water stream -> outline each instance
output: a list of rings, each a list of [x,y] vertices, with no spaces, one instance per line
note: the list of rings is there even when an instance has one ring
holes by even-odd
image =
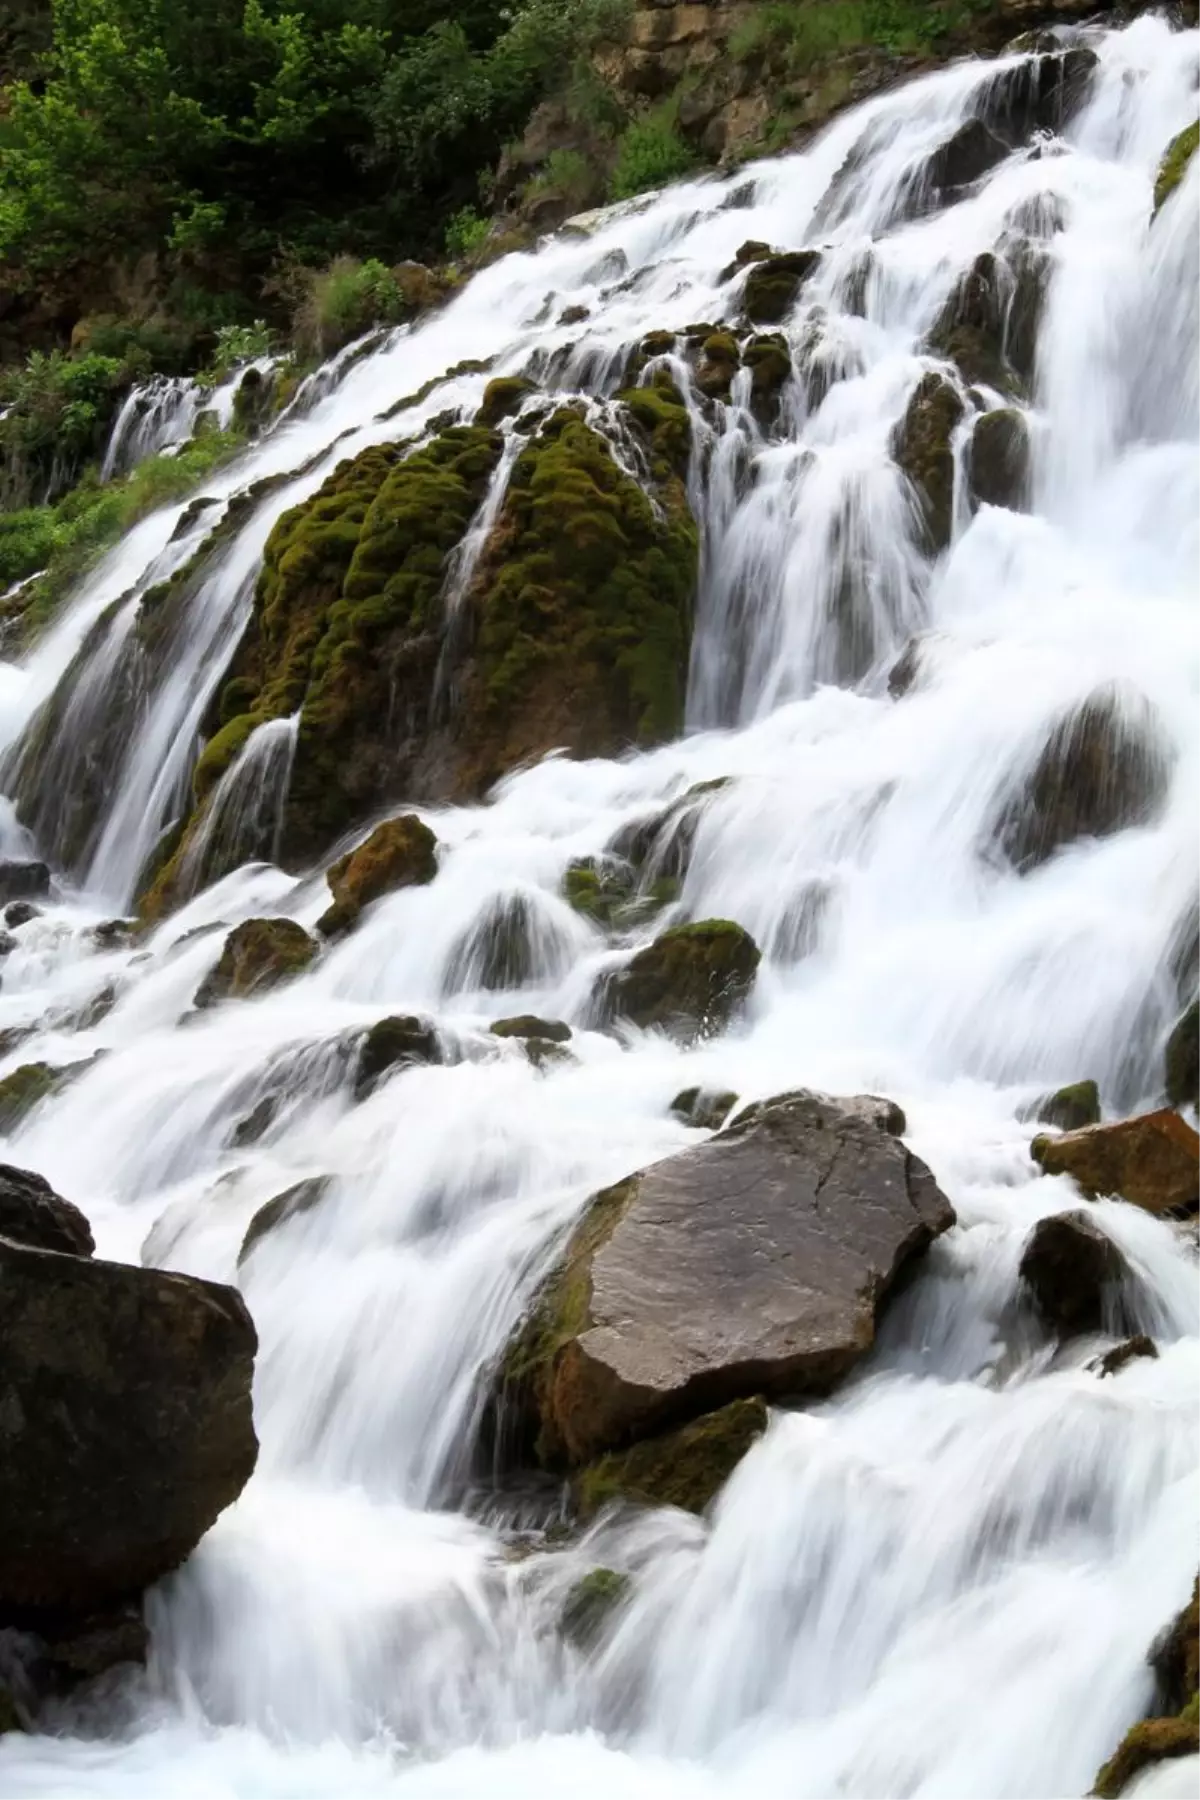
[[[35,1737],[0,1738],[0,1792],[17,1796],[359,1796],[701,1800],[1080,1796],[1151,1694],[1146,1646],[1180,1606],[1196,1571],[1200,1311],[1187,1232],[1114,1201],[1095,1208],[1135,1272],[1129,1305],[1161,1351],[1103,1382],[1087,1366],[1107,1337],[1056,1346],[1020,1297],[1016,1262],[1031,1224],[1072,1199],[1029,1160],[1028,1105],[1049,1086],[1094,1075],[1110,1114],[1157,1101],[1162,1044],[1180,1004],[1169,961],[1197,882],[1197,166],[1151,229],[1153,176],[1166,143],[1195,116],[1200,39],[1150,17],[1093,41],[1100,65],[1065,134],[1017,150],[951,206],[896,223],[921,162],[976,108],[995,72],[971,63],[925,78],[845,116],[807,152],[676,188],[481,272],[448,308],[363,356],[209,483],[215,509],[149,518],[105,561],[25,665],[0,669],[0,749],[35,843],[57,861],[99,721],[120,702],[132,719],[57,902],[17,929],[0,990],[0,1029],[27,1033],[0,1063],[98,1061],[5,1141],[5,1160],[38,1169],[91,1216],[100,1253],[239,1282],[258,1326],[258,1473],[182,1570],[151,1595],[152,1663]],[[650,332],[735,317],[740,277],[722,274],[746,239],[827,250],[785,331],[799,367],[817,329],[823,375],[789,390],[784,426],[766,434],[738,386],[691,471],[705,551],[685,739],[617,762],[545,760],[475,807],[423,809],[441,843],[436,881],[386,898],[294,984],[179,1024],[233,920],[282,911],[311,927],[329,902],[325,881],[250,861],[200,892],[137,947],[95,943],[93,926],[127,904],[190,776],[200,722],[242,628],[269,526],[348,454],[478,406],[487,374],[458,373],[391,418],[387,409],[470,356],[516,374],[536,358],[560,389],[604,401],[627,349]],[[665,1510],[611,1518],[558,1548],[488,1488],[476,1451],[485,1375],[565,1227],[593,1190],[700,1137],[669,1114],[671,1096],[697,1082],[759,1097],[797,1086],[892,1095],[960,1217],[889,1318],[865,1369],[828,1402],[777,1414],[706,1520]],[[952,548],[931,566],[888,443],[932,355],[920,344],[974,258],[1038,212],[1061,221],[1036,349],[1032,510],[958,504]],[[696,783],[723,777],[698,826],[678,916],[738,918],[768,952],[746,1020],[698,1049],[582,1029],[590,989],[614,949],[559,896],[564,868]],[[998,814],[1066,708],[1110,683],[1153,728],[1170,782],[1155,822],[1075,845],[1024,877],[985,853]],[[196,583],[167,660],[129,696],[128,600],[186,562],[236,493],[274,476]],[[445,1066],[412,1068],[354,1105],[347,1048],[378,1017],[429,1013],[456,1053]],[[266,856],[293,742],[288,721],[248,744],[217,810]],[[632,1573],[634,1596],[590,1655],[563,1641],[556,1622],[571,1583],[597,1563]],[[517,898],[530,933],[529,978],[498,992],[473,946],[488,915]],[[571,1021],[576,1062],[537,1071],[487,1023],[520,1011]],[[309,1175],[330,1178],[326,1199],[237,1258],[248,1222],[264,1201]],[[900,701],[886,693],[887,668],[916,631],[929,633],[928,675]],[[1195,1787],[1187,1758],[1138,1790],[1165,1797]],[[268,1092],[270,1121],[252,1142],[238,1126]],[[821,204],[856,147],[837,205]]]

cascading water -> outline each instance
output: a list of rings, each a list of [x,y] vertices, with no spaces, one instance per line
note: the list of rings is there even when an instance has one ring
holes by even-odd
[[[1145,1648],[1182,1603],[1196,1568],[1198,1315],[1189,1245],[1173,1225],[1112,1201],[1093,1213],[1135,1272],[1129,1304],[1160,1352],[1103,1383],[1087,1365],[1105,1338],[1056,1347],[1020,1302],[1016,1264],[1031,1223],[1067,1204],[1066,1185],[1034,1171],[1024,1110],[1049,1085],[1094,1074],[1110,1108],[1153,1099],[1161,1044],[1178,1003],[1166,962],[1196,891],[1196,166],[1150,230],[1151,188],[1163,147],[1194,116],[1199,39],[1147,18],[1092,41],[1099,57],[1087,101],[1065,128],[934,210],[913,202],[915,171],[973,109],[995,70],[958,66],[847,114],[807,153],[669,192],[485,271],[444,311],[365,357],[211,484],[217,502],[274,476],[187,590],[168,658],[146,665],[135,721],[75,870],[80,892],[17,928],[0,995],[0,1026],[28,1033],[3,1062],[98,1060],[23,1123],[4,1152],[88,1208],[102,1253],[240,1282],[258,1327],[258,1472],[182,1570],[151,1595],[151,1667],[54,1719],[57,1735],[0,1738],[0,1788],[15,1795],[654,1796],[1080,1796],[1150,1694]],[[504,781],[486,806],[430,811],[441,847],[436,881],[388,897],[298,981],[179,1023],[233,920],[281,911],[311,925],[329,900],[324,884],[254,862],[199,893],[136,948],[95,948],[94,922],[128,898],[190,775],[199,724],[237,638],[269,526],[345,456],[479,406],[484,375],[454,374],[390,419],[385,409],[467,355],[604,398],[630,344],[737,312],[736,249],[746,239],[824,246],[821,271],[783,327],[794,358],[820,334],[820,375],[788,390],[785,436],[766,437],[742,381],[690,476],[705,543],[686,739],[618,763],[547,760]],[[668,1510],[605,1518],[565,1549],[528,1537],[504,1500],[473,1489],[482,1384],[563,1228],[597,1187],[697,1139],[667,1103],[697,1083],[759,1097],[798,1086],[893,1095],[960,1218],[891,1313],[869,1364],[830,1401],[776,1416],[705,1522]],[[967,505],[959,477],[950,552],[930,565],[890,451],[894,428],[936,356],[919,347],[961,279],[1019,217],[1054,217],[1048,302],[1036,342],[1031,512]],[[724,778],[699,815],[680,914],[739,919],[768,952],[747,1020],[699,1049],[581,1029],[593,982],[614,952],[558,895],[565,867],[698,783]],[[222,509],[171,544],[182,508],[139,526],[3,693],[8,766],[40,842],[81,767],[82,737],[117,695],[120,617],[88,638],[113,601],[184,563]],[[1150,710],[1166,787],[1155,822],[1080,843],[1025,876],[985,855],[1012,797],[1063,714],[1102,688]],[[385,1013],[432,1013],[454,1059],[412,1069],[353,1105],[344,1046]],[[555,1625],[573,1581],[598,1562],[634,1575],[633,1597],[590,1653],[564,1642]],[[520,1010],[572,1021],[576,1060],[537,1070],[487,1023]],[[237,1259],[247,1224],[262,1203],[309,1176],[329,1179],[324,1199]],[[898,702],[884,693],[886,669],[912,633],[923,632],[923,680]],[[502,969],[479,950],[481,927],[518,916],[528,953]],[[1138,1790],[1163,1796],[1194,1787],[1195,1759],[1182,1759]],[[588,328],[554,322],[566,303],[590,309]],[[283,726],[245,757],[282,754]]]

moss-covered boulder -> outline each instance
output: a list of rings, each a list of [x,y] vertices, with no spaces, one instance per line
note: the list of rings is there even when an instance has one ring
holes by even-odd
[[[1200,144],[1200,122],[1193,122],[1172,140],[1159,166],[1154,187],[1154,210],[1155,216],[1177,190],[1185,177]]]
[[[981,254],[955,287],[928,338],[929,346],[957,366],[968,385],[981,384],[1006,392],[1017,388],[1016,376],[1005,354],[1006,320],[1011,283],[993,252]]]
[[[559,1620],[559,1629],[563,1638],[580,1650],[588,1650],[598,1641],[632,1590],[632,1578],[627,1574],[607,1568],[595,1568],[580,1578],[571,1588],[564,1602]]]
[[[483,398],[475,419],[476,424],[490,428],[495,427],[505,418],[519,412],[529,394],[535,391],[533,382],[519,376],[493,378],[485,388]]]
[[[1084,1080],[1063,1087],[1044,1097],[1037,1107],[1038,1122],[1051,1125],[1068,1132],[1099,1124],[1101,1117],[1101,1110],[1098,1086],[1094,1081]]]
[[[977,502],[1019,511],[1026,509],[1030,479],[1031,449],[1028,428],[1023,414],[1015,408],[1002,408],[982,415],[977,421],[969,443],[967,456],[968,478],[972,495]]]
[[[725,1028],[746,1000],[754,984],[761,955],[751,936],[733,921],[707,920],[667,929],[604,984],[602,1007],[609,1015],[621,1017],[642,1028],[660,1028],[683,1041],[716,1034]]]
[[[1092,1792],[1102,1800],[1117,1800],[1141,1771],[1160,1761],[1196,1754],[1200,1749],[1200,1586],[1199,1579],[1190,1599],[1167,1632],[1151,1647],[1148,1659],[1156,1675],[1158,1714],[1132,1726],[1111,1759],[1099,1771]]]
[[[545,1465],[580,1470],[613,1453],[693,1422],[736,1401],[826,1392],[870,1349],[877,1316],[902,1268],[953,1222],[954,1213],[927,1170],[894,1135],[904,1116],[884,1101],[792,1094],[752,1107],[717,1137],[641,1171],[592,1198],[504,1356],[499,1373],[502,1409],[523,1451],[532,1450]],[[649,1482],[649,1470],[640,1463],[620,1478]]]
[[[648,1438],[622,1451],[611,1452],[580,1471],[572,1480],[572,1496],[579,1513],[586,1518],[613,1502],[630,1502],[651,1506],[668,1505],[699,1514],[706,1510],[743,1457],[763,1433],[768,1425],[768,1408],[760,1397],[736,1400],[671,1432]]]
[[[1200,1107],[1200,1003],[1194,1000],[1177,1021],[1167,1040],[1164,1059],[1165,1091],[1169,1104],[1175,1107]]]
[[[601,925],[610,926],[619,923],[633,902],[636,894],[636,872],[626,860],[610,857],[587,857],[577,859],[568,866],[563,879],[563,896],[575,911]]]
[[[1118,1309],[1118,1287],[1129,1271],[1120,1250],[1085,1211],[1076,1211],[1040,1219],[1023,1246],[1019,1272],[1045,1320],[1062,1336],[1098,1331]]]
[[[929,554],[938,554],[950,544],[953,520],[954,464],[952,438],[966,410],[957,388],[945,376],[933,371],[922,377],[892,438],[893,459],[908,479],[919,516],[919,536]]]
[[[742,312],[752,324],[778,324],[793,310],[800,289],[821,264],[821,252],[809,249],[797,252],[753,258],[750,263],[742,294]]]
[[[1200,1198],[1200,1136],[1176,1111],[1164,1109],[1114,1124],[1093,1126],[1054,1137],[1043,1135],[1033,1139],[1031,1154],[1047,1175],[1070,1174],[1087,1197],[1116,1196],[1155,1214],[1194,1212]]]
[[[389,1016],[373,1025],[364,1036],[357,1060],[354,1084],[355,1099],[364,1099],[396,1068],[418,1064],[439,1064],[443,1059],[441,1046],[435,1029],[429,1021],[413,1015]]]
[[[357,920],[362,909],[383,896],[409,886],[428,884],[437,874],[437,836],[415,813],[383,821],[367,839],[330,867],[327,877],[333,903],[318,923],[318,930],[328,937],[349,929]]]
[[[1017,790],[1005,797],[990,834],[1010,862],[1023,873],[1042,864],[1059,849],[1083,837],[1105,837],[1126,828],[1151,822],[1165,801],[1170,773],[1169,755],[1150,706],[1137,692],[1113,684],[1096,690],[1066,712],[1052,726],[1042,748]]]
[[[304,971],[318,953],[318,944],[296,921],[285,918],[244,920],[229,933],[218,961],[197,990],[194,1003],[200,1009],[227,999],[248,997],[292,979]]]
[[[9,1132],[37,1105],[55,1091],[61,1071],[57,1066],[39,1061],[22,1065],[0,1080],[0,1131]]]

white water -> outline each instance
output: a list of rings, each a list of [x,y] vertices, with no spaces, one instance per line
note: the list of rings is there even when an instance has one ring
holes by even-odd
[[[89,1210],[102,1252],[240,1282],[258,1326],[259,1472],[180,1573],[151,1596],[152,1667],[48,1736],[0,1739],[0,1792],[16,1795],[648,1798],[1079,1796],[1151,1693],[1145,1648],[1182,1603],[1196,1569],[1198,1325],[1194,1262],[1178,1229],[1114,1202],[1095,1208],[1135,1271],[1127,1302],[1161,1351],[1103,1382],[1086,1365],[1107,1338],[1054,1348],[1020,1297],[1015,1268],[1030,1225],[1072,1201],[1068,1182],[1036,1177],[1021,1113],[1046,1086],[1093,1074],[1111,1111],[1155,1099],[1162,1040],[1179,1005],[1165,957],[1196,890],[1197,501],[1195,284],[1198,172],[1150,230],[1152,178],[1163,147],[1194,114],[1198,42],[1150,20],[1097,42],[1103,63],[1087,109],[1039,158],[1017,153],[958,206],[877,240],[863,318],[840,311],[841,286],[913,166],[968,110],[980,71],[953,69],[843,119],[810,153],[751,170],[752,204],[723,205],[747,181],[696,183],[483,273],[449,309],[380,349],[211,484],[212,495],[325,458],[265,496],[197,597],[166,678],[146,700],[78,897],[21,927],[4,969],[0,1025],[37,1028],[0,1066],[108,1055],[26,1123],[4,1149]],[[325,885],[252,864],[196,897],[136,950],[96,951],[87,927],[126,899],[180,789],[271,522],[347,454],[478,402],[486,376],[458,376],[389,421],[379,412],[464,356],[494,356],[498,373],[574,343],[560,381],[614,387],[622,345],[737,310],[719,273],[746,237],[799,247],[830,180],[869,124],[877,146],[787,335],[797,347],[822,306],[845,372],[814,412],[795,394],[787,441],[764,442],[746,410],[721,427],[708,481],[692,473],[707,544],[687,740],[621,763],[549,761],[506,782],[486,807],[428,812],[442,846],[436,882],[386,899],[295,986],[177,1027],[223,939],[198,927],[283,910],[310,925],[328,903]],[[857,1380],[825,1404],[778,1414],[705,1523],[669,1511],[608,1520],[566,1550],[523,1534],[478,1478],[471,1452],[485,1372],[564,1226],[591,1190],[698,1137],[668,1115],[670,1097],[696,1082],[759,1096],[797,1085],[892,1094],[959,1214]],[[1035,512],[978,511],[932,573],[917,554],[887,440],[928,360],[917,347],[958,278],[1022,201],[1049,193],[1066,209],[1038,361]],[[707,802],[680,906],[691,916],[736,916],[771,950],[743,1026],[687,1054],[654,1036],[575,1033],[577,1063],[538,1073],[485,1025],[517,1010],[578,1020],[612,949],[557,897],[563,867],[696,782],[732,776]],[[1143,698],[1173,759],[1168,803],[1155,824],[1067,850],[1023,879],[983,855],[996,812],[1066,706],[1109,680]],[[23,671],[6,671],[2,731],[13,744],[113,597],[160,576],[178,510],[138,527]],[[402,1073],[357,1107],[346,1090],[347,1040],[386,1012],[433,1013],[458,1060]],[[571,1582],[597,1562],[633,1573],[634,1598],[589,1658],[563,1644],[554,1625]],[[531,922],[535,975],[519,993],[484,991],[472,933],[496,906],[520,899]],[[828,609],[847,563],[867,565],[861,680],[840,688]],[[245,1227],[260,1204],[304,1176],[327,1174],[331,1193],[236,1261]],[[931,679],[898,703],[881,692],[887,664],[915,627],[936,633]],[[237,1148],[236,1125],[269,1090],[282,1101],[262,1138]],[[97,1025],[71,1026],[109,983],[117,1002]],[[563,305],[592,306],[587,333],[553,324]],[[1153,1774],[1139,1793],[1180,1793],[1178,1769]],[[817,931],[794,923],[816,891],[825,896]]]

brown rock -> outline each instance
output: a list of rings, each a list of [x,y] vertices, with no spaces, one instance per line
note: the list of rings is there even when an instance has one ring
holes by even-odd
[[[1087,1197],[1110,1196],[1121,1198],[1154,1214],[1194,1211],[1200,1199],[1200,1136],[1177,1112],[1165,1109],[1114,1124],[1100,1125],[1054,1137],[1043,1135],[1034,1138],[1030,1153],[1048,1175],[1067,1174],[1074,1178]]]
[[[949,545],[953,519],[954,458],[951,446],[953,435],[966,410],[956,387],[942,375],[932,371],[922,378],[911,398],[904,417],[893,436],[892,455],[910,483],[919,507],[924,543],[930,554],[937,554]]]
[[[28,1247],[87,1257],[93,1253],[94,1240],[86,1217],[80,1210],[58,1195],[38,1173],[0,1164],[0,1237]]]
[[[1079,1211],[1040,1219],[1023,1248],[1018,1272],[1030,1288],[1045,1319],[1064,1335],[1099,1330],[1115,1304],[1116,1287],[1128,1269],[1116,1245],[1085,1212]]]
[[[229,998],[243,998],[275,986],[301,973],[317,954],[318,945],[299,924],[286,918],[244,920],[230,932],[218,962],[198,988],[194,1003],[200,1010]]]
[[[930,1171],[885,1129],[901,1115],[886,1102],[797,1093],[748,1109],[732,1127],[705,1143],[639,1173],[594,1198],[503,1364],[505,1388],[544,1462],[577,1467],[635,1440],[667,1431],[736,1400],[829,1391],[870,1349],[882,1303],[903,1267],[955,1220]]]
[[[318,930],[328,937],[351,927],[364,907],[387,894],[408,886],[428,884],[437,873],[437,840],[435,834],[414,813],[383,821],[364,842],[337,861],[326,874],[334,902],[318,923]]]

